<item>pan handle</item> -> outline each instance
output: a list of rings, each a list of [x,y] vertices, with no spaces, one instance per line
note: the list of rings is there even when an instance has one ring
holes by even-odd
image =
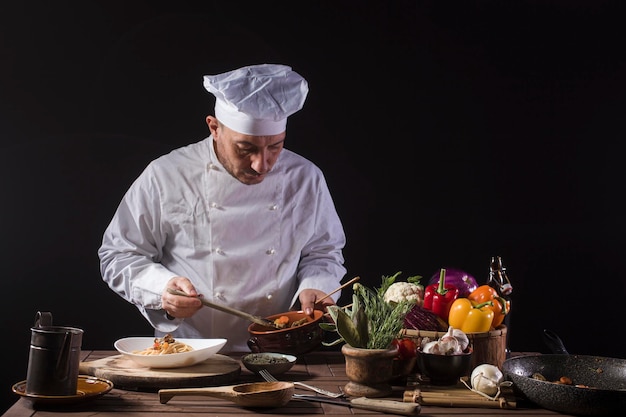
[[[544,341],[551,351],[556,354],[569,354],[562,341],[560,337],[554,332],[548,329],[544,329],[543,334]]]

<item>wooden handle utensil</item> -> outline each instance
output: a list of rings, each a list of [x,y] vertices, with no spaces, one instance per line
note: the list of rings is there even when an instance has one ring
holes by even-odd
[[[271,407],[282,406],[288,403],[292,398],[295,391],[294,384],[290,382],[257,382],[255,383],[248,383],[226,386],[211,387],[189,388],[160,389],[158,393],[160,403],[165,405],[172,397],[183,395],[190,396],[202,395],[216,397],[228,400],[245,407]]]
[[[421,410],[421,405],[418,403],[403,402],[392,400],[377,399],[364,397],[359,397],[352,399],[330,398],[326,397],[296,394],[295,393],[294,398],[303,400],[327,403],[346,406],[354,408],[376,411],[388,414],[393,414],[411,416],[418,415]]]
[[[323,297],[315,301],[318,303],[334,294],[349,285],[359,280],[361,278],[358,276],[356,276],[336,289],[327,294]]]
[[[199,298],[204,305],[248,320],[257,324],[275,329],[279,328],[274,322],[265,318],[237,310],[230,307],[214,303],[211,302],[203,298],[195,296],[191,296],[182,291],[170,288],[166,288],[168,292],[174,295],[190,297],[195,298]]]

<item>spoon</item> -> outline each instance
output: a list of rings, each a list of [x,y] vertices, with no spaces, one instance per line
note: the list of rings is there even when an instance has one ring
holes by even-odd
[[[213,303],[201,297],[200,299],[203,305],[243,318],[260,325],[266,327],[277,329],[280,329],[274,322],[265,318],[237,310],[230,307],[218,304]],[[168,292],[174,295],[196,298],[199,298],[199,297],[189,295],[182,291],[170,288],[166,288]]]
[[[169,389],[160,389],[158,392],[160,404],[165,404],[173,397],[179,395],[195,395],[216,397],[232,401],[236,404],[245,407],[271,407],[284,406],[292,399],[295,392],[294,384],[290,382],[278,381],[280,382],[259,382],[217,387],[183,388]]]
[[[318,303],[334,294],[349,285],[359,280],[361,278],[358,276],[356,276],[349,281],[343,284],[339,287],[332,291],[328,293],[323,297],[315,301]]]
[[[295,387],[293,382],[277,381],[279,382],[260,382],[218,387],[163,389],[158,390],[160,404],[165,404],[176,395],[193,396],[210,396],[228,400],[244,407],[278,407],[286,405],[292,399],[299,399],[316,402],[323,402],[386,413],[413,416],[420,413],[420,404],[387,400],[372,399],[364,397],[352,399],[341,399],[295,394]]]

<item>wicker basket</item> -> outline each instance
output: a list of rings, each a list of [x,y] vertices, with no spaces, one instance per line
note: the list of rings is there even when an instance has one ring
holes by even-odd
[[[507,329],[505,325],[501,325],[495,329],[488,332],[476,333],[467,333],[468,338],[473,349],[473,353],[471,363],[472,369],[481,364],[493,364],[502,370],[502,365],[506,358],[506,337]],[[412,338],[420,346],[423,338],[427,337],[433,340],[437,340],[447,332],[428,331],[408,329],[403,329],[403,336]]]

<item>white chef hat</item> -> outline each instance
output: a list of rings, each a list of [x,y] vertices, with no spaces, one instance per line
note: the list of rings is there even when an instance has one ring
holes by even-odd
[[[308,84],[306,80],[288,66],[276,64],[262,64],[244,67],[221,74],[204,76],[204,87],[216,97],[215,110],[215,117],[231,129],[244,134],[259,136],[266,136],[279,134],[286,130],[287,117],[301,109],[308,93]]]

